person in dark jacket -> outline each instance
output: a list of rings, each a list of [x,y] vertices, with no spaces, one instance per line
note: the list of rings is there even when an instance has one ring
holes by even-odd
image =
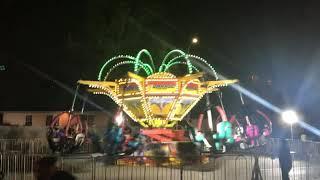
[[[56,157],[44,157],[40,159],[36,162],[36,163],[34,167],[34,171],[35,177],[36,180],[50,180],[50,177],[55,173],[57,169],[56,165],[57,159]]]
[[[0,171],[0,180],[4,180],[5,176],[5,173],[2,171]]]
[[[51,180],[76,180],[76,178],[71,174],[65,171],[59,171],[61,170],[57,171],[54,173],[50,179]]]
[[[287,141],[285,140],[281,140],[279,148],[279,161],[282,174],[282,180],[290,180],[289,177],[289,173],[292,168],[292,158],[290,152],[289,146]]]

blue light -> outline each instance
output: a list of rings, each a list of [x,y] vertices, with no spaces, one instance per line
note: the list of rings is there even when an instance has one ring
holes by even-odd
[[[314,127],[303,121],[298,121],[298,124],[302,127],[308,130],[318,136],[320,136],[320,130]]]
[[[232,87],[238,91],[245,95],[249,98],[257,102],[267,108],[277,113],[281,113],[282,111],[281,109],[275,106],[264,99],[260,97],[249,91],[237,84],[231,84],[230,86]],[[226,78],[222,78],[220,79],[224,79]]]
[[[241,93],[245,95],[249,98],[269,109],[279,114],[280,114],[284,111],[282,110],[276,106],[270,103],[264,99],[258,96],[246,89],[242,87],[238,84],[231,84],[230,86],[235,89]],[[314,127],[303,121],[298,121],[298,124],[303,128],[313,133],[318,136],[320,136],[320,130]],[[213,77],[214,77],[214,73],[208,68],[202,65],[198,64],[198,65],[203,67],[201,68],[209,75]],[[220,74],[218,74],[219,79],[228,79],[226,78]]]

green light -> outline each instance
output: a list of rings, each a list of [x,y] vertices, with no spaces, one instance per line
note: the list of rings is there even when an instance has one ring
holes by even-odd
[[[138,73],[138,64],[143,62],[141,61],[140,57],[142,54],[142,53],[146,54],[149,58],[149,59],[151,62],[152,69],[151,67],[151,69],[153,74],[153,70],[155,70],[155,68],[151,54],[146,49],[142,49],[142,50],[138,52],[137,56],[135,57],[135,61],[134,72],[137,73]]]
[[[105,66],[106,68],[108,64],[118,59],[122,59],[124,58],[132,60],[135,60],[135,58],[131,56],[127,55],[120,55],[115,57],[114,57],[106,61],[105,63],[100,70],[98,77],[98,80],[101,80],[102,74],[105,68]]]
[[[171,66],[169,65],[175,62],[177,62],[175,61],[181,58],[184,58],[185,59],[187,64],[188,72],[190,75],[192,72],[192,65],[189,59],[188,59],[186,54],[182,55],[181,55],[174,58],[169,61],[168,64],[165,65],[166,67]]]
[[[112,66],[111,67],[104,77],[104,80],[106,80],[112,71],[119,66],[131,64],[134,66],[134,73],[139,74],[140,69],[143,69],[147,76],[151,76],[150,75],[155,73],[155,68],[153,60],[151,54],[145,49],[143,49],[137,53],[136,57],[135,57],[128,55],[122,55],[116,56],[106,61],[105,63],[100,70],[98,77],[98,80],[102,80],[102,75],[105,70],[108,66]],[[209,68],[213,72],[216,79],[218,79],[217,73],[216,72],[212,66],[204,59],[200,57],[193,55],[184,53],[184,52],[178,49],[174,50],[170,51],[164,58],[158,70],[158,72],[165,72],[169,70],[172,66],[182,64],[187,66],[187,73],[192,75],[193,71],[195,71],[199,72],[199,69],[192,62],[200,61],[202,63]],[[144,53],[145,54],[147,55],[150,61],[150,64],[141,62],[141,57]],[[121,59],[123,59],[122,60],[115,63],[115,61]],[[175,56],[171,56],[175,54],[177,55]],[[178,60],[182,58],[184,59],[182,60]],[[124,59],[129,59],[127,60],[123,60]]]
[[[104,71],[108,66],[110,64],[114,62],[119,59],[124,59],[135,60],[133,61],[137,60],[132,56],[128,55],[118,55],[120,56],[116,56],[106,61],[106,62],[102,67],[100,70],[98,77],[98,80],[102,80],[102,74]],[[149,64],[148,66],[147,65],[148,69],[149,70],[144,69],[147,73],[149,75],[153,73],[153,71]],[[141,67],[145,64],[142,64],[140,61],[136,62],[138,63],[137,67]],[[120,62],[122,62],[121,60]]]
[[[104,80],[105,81],[113,70],[120,66],[130,64],[135,64],[135,62],[133,61],[123,61],[111,67],[108,72],[107,72],[105,77]],[[138,66],[141,66],[139,67],[143,68],[147,75],[151,75],[147,67],[139,64]]]
[[[163,72],[162,71],[163,66],[166,66],[166,61],[171,54],[176,53],[181,53],[179,54],[184,55],[186,54],[182,51],[178,49],[176,49],[171,51],[164,57],[164,58],[161,65],[159,69],[159,72]]]
[[[185,62],[184,62],[177,61],[172,63],[168,66],[166,66],[166,70],[165,68],[164,72],[167,72],[167,70],[171,69],[169,68],[175,65],[181,64],[186,65],[188,64]],[[191,67],[191,68],[196,71],[199,72],[199,70],[194,66]]]
[[[217,81],[219,79],[217,74],[214,68],[208,63],[207,62],[206,60],[200,57],[193,55],[189,55],[188,53],[187,57],[191,57],[201,61],[207,65],[211,70],[213,72],[216,79]]]
[[[150,65],[145,63],[144,62],[143,67],[146,67],[144,68],[148,69],[148,75],[154,74],[153,73],[153,71]]]
[[[192,66],[190,60],[189,61],[188,57],[186,57],[187,63],[189,74],[193,73],[192,72]]]

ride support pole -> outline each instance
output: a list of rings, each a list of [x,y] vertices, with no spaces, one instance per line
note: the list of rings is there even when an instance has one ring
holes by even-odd
[[[79,84],[78,84],[76,88],[75,93],[72,104],[71,111],[72,113],[74,111],[74,107],[76,99],[78,94]]]

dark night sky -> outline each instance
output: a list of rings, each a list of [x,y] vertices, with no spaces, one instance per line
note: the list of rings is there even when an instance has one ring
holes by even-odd
[[[232,2],[212,1],[161,1],[119,1],[115,0],[65,1],[59,0],[39,1],[25,1],[3,0],[0,6],[1,20],[0,39],[0,64],[6,65],[6,71],[0,71],[0,110],[62,110],[70,108],[73,96],[53,82],[35,73],[21,64],[27,64],[32,66],[69,87],[74,88],[78,79],[96,79],[99,68],[106,59],[118,54],[134,54],[143,48],[150,50],[154,58],[161,57],[173,48],[187,49],[191,37],[196,34],[200,39],[200,44],[191,48],[191,52],[208,60],[219,72],[230,77],[240,79],[241,84],[279,107],[292,106],[297,107],[302,113],[307,121],[313,124],[318,124],[319,87],[318,78],[320,34],[320,3],[315,2],[302,2],[296,3],[289,1],[281,3],[274,3],[270,1],[236,1]],[[114,106],[110,103],[105,103],[105,98],[89,96],[93,101],[105,107]],[[229,104],[240,100],[237,96],[231,95],[225,99]],[[252,81],[249,77],[254,74],[260,78],[256,81]],[[271,80],[273,85],[267,85],[267,80]]]

